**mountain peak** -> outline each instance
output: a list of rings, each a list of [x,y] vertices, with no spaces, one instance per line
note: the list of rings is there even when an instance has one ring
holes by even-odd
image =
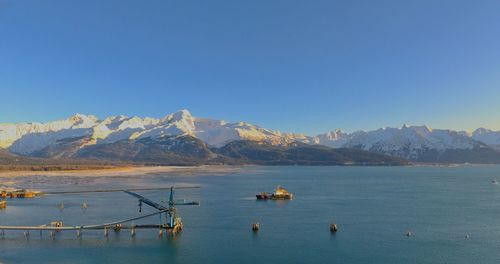
[[[74,125],[84,125],[89,126],[93,124],[98,121],[98,118],[96,116],[92,115],[88,115],[77,113],[67,119]]]
[[[400,130],[404,130],[408,129],[420,132],[424,132],[428,133],[432,132],[433,129],[430,127],[426,125],[416,126],[411,125],[407,124],[403,124],[403,125],[400,129]]]
[[[184,120],[192,120],[193,118],[189,110],[186,109],[182,109],[174,113],[169,114],[163,118],[161,119],[162,123],[166,123],[177,122]]]
[[[332,130],[326,133],[327,138],[332,139],[337,139],[341,137],[341,136],[345,134],[341,129],[336,129]]]
[[[177,121],[183,119],[187,119],[192,118],[192,116],[189,110],[185,109],[182,109],[174,113],[173,114],[173,120]]]
[[[493,132],[492,130],[481,127],[482,128],[479,128],[473,131],[473,135],[479,135],[487,133],[489,133]]]
[[[75,114],[70,117],[69,118],[70,121],[79,121],[83,119],[86,119],[87,117],[86,115],[79,113],[77,113]]]
[[[433,131],[430,127],[426,125],[421,125],[423,126],[413,126],[409,127],[416,131],[421,132],[429,133]]]

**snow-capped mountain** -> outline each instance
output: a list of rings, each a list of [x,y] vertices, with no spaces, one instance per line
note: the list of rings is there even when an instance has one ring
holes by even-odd
[[[315,137],[313,137],[309,138],[309,143],[314,144],[316,144],[328,146],[334,148],[339,148],[343,147],[349,143],[350,139],[350,135],[345,133],[341,130],[339,129],[335,129],[337,130],[330,131],[324,134],[321,134]]]
[[[336,148],[342,147],[347,148],[355,148],[402,157],[412,160],[420,160],[431,152],[436,156],[450,150],[474,150],[479,148],[486,147],[486,145],[470,137],[466,133],[442,129],[432,129],[426,126],[411,126],[405,125],[400,128],[383,128],[371,131],[360,131],[349,134],[345,134],[338,130],[325,134],[317,136],[314,141],[320,144]]]
[[[0,148],[5,148],[16,154],[46,157],[71,157],[84,148],[114,143],[125,140],[143,142],[144,139],[158,139],[175,136],[189,136],[200,140],[210,147],[220,148],[231,142],[241,140],[264,142],[273,145],[286,146],[296,142],[314,145],[322,145],[334,148],[352,148],[391,155],[417,161],[432,162],[436,161],[451,162],[457,161],[472,162],[482,162],[485,157],[498,154],[496,150],[500,150],[500,133],[482,128],[470,133],[441,129],[432,129],[426,126],[409,126],[405,125],[400,128],[383,128],[375,130],[346,133],[339,129],[315,136],[286,133],[270,130],[244,122],[231,123],[221,120],[194,117],[188,110],[182,110],[161,118],[114,116],[101,119],[91,115],[77,114],[67,119],[46,123],[34,123],[0,124]],[[94,147],[89,149],[103,149]],[[87,151],[87,156],[91,156]]]
[[[228,123],[222,120],[217,120],[193,117],[187,109],[171,114],[159,119],[121,116],[114,116],[101,120],[91,115],[77,114],[65,120],[56,121],[43,124],[37,123],[0,124],[0,148],[7,148],[12,152],[25,155],[39,151],[64,139],[87,138],[81,142],[81,147],[98,144],[112,143],[121,140],[128,139],[132,140],[146,138],[155,138],[163,136],[188,135],[198,138],[211,146],[219,147],[236,140],[266,141],[278,145],[284,145],[298,140],[302,137],[306,141],[306,136],[289,134],[269,130],[243,122],[233,123]]]
[[[500,151],[500,131],[495,131],[488,129],[483,128],[479,128],[472,133],[471,137],[476,140],[480,141],[497,150],[498,151]]]
[[[47,146],[53,144],[59,140],[67,138],[73,138],[80,137],[91,134],[92,127],[96,125],[97,119],[96,117],[91,115],[88,116],[77,114],[67,119],[51,122],[43,124],[39,123],[0,124],[0,147],[4,148],[8,148],[13,152],[25,154],[38,150]]]

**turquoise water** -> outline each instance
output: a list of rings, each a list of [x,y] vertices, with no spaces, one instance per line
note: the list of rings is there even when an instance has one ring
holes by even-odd
[[[34,188],[53,189],[124,188],[176,185],[199,185],[203,188],[178,191],[175,198],[201,201],[201,206],[178,207],[185,227],[181,235],[174,238],[159,238],[156,230],[139,230],[133,239],[127,230],[115,235],[112,231],[107,239],[98,231],[85,231],[81,240],[72,232],[60,234],[53,240],[45,233],[41,238],[37,232],[31,232],[29,239],[25,239],[21,231],[9,231],[0,242],[0,262],[7,263],[267,263],[283,260],[288,263],[498,263],[500,259],[500,185],[492,184],[491,180],[500,179],[500,166],[420,167],[300,167],[246,167],[241,172],[224,175],[151,175],[132,177],[36,177],[15,179],[17,185]],[[35,199],[9,200],[8,209],[0,212],[0,225],[38,225],[61,219],[68,225],[92,224],[122,219],[139,215],[136,200],[123,193],[103,193],[90,195],[47,196]],[[279,183],[293,192],[296,198],[291,201],[255,201],[254,194],[260,191],[270,191]],[[166,200],[167,191],[144,191],[139,193],[158,201]],[[329,232],[329,223],[338,223],[339,230],[335,235]],[[261,230],[255,235],[251,230],[252,222],[260,222]],[[141,222],[158,223],[158,216]],[[56,206],[62,201],[66,206],[62,212]],[[80,209],[84,201],[90,205],[87,210]],[[405,237],[406,230],[411,230],[413,237]],[[0,177],[0,184],[12,180]],[[142,213],[153,212],[148,209]]]

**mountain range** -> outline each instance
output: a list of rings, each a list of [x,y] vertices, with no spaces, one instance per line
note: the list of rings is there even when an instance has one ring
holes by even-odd
[[[405,125],[400,128],[383,128],[375,130],[346,133],[338,129],[315,136],[274,131],[244,122],[231,123],[221,120],[194,117],[188,110],[182,110],[160,118],[113,116],[101,119],[91,115],[77,114],[67,119],[44,123],[30,123],[0,124],[0,148],[5,152],[21,157],[32,157],[48,159],[89,159],[127,161],[151,164],[247,164],[319,164],[323,165],[342,164],[405,164],[405,160],[429,163],[500,163],[500,132],[481,128],[470,133],[445,129],[432,129],[426,126],[409,126]]]

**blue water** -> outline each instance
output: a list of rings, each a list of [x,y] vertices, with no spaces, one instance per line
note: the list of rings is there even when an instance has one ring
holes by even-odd
[[[238,172],[225,175],[150,175],[131,177],[37,177],[9,179],[0,178],[0,182],[12,181],[24,187],[51,189],[127,188],[178,185],[200,185],[201,189],[179,190],[175,198],[201,201],[201,206],[178,207],[185,227],[180,236],[159,238],[157,230],[140,230],[133,239],[127,230],[117,234],[110,232],[108,239],[99,231],[85,231],[81,240],[72,232],[60,234],[53,240],[46,234],[30,233],[29,239],[25,239],[21,231],[9,231],[0,242],[0,262],[7,263],[250,263],[268,263],[276,261],[290,263],[500,263],[500,186],[492,183],[494,179],[500,180],[500,166],[420,167],[295,167],[247,167]],[[9,200],[8,209],[0,211],[0,225],[36,225],[62,219],[66,225],[91,224],[117,220],[140,215],[134,198],[122,193],[104,193],[89,195],[54,195],[33,199]],[[271,191],[280,183],[297,197],[291,201],[255,201],[254,194],[260,191]],[[158,201],[167,199],[166,191],[142,191],[144,195]],[[251,230],[252,222],[260,222],[261,230],[255,235]],[[333,235],[329,230],[330,223],[338,223],[339,231]],[[158,223],[158,216],[138,223]],[[62,200],[66,206],[62,212],[56,207]],[[84,201],[90,205],[87,210],[80,209]],[[406,230],[411,230],[413,236],[405,237]],[[142,214],[153,211],[147,208]]]

